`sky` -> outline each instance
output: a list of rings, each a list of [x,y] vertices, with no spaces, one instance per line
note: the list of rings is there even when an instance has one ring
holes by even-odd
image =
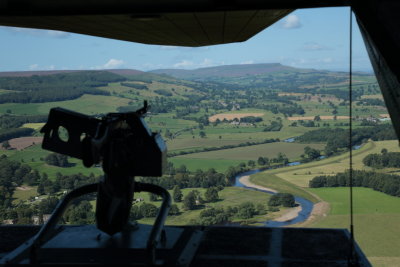
[[[10,71],[100,69],[135,69],[145,71],[168,68],[192,69],[222,65],[264,63],[279,63],[293,67],[340,71],[349,71],[349,8],[345,8],[325,8],[296,10],[276,23],[245,42],[201,47],[197,48],[154,45],[148,45],[56,31],[8,27],[0,26],[0,71]],[[353,71],[359,71],[372,72],[372,68],[361,36],[356,21],[353,19]]]

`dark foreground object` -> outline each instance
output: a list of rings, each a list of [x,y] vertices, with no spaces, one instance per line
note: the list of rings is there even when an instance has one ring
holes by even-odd
[[[347,230],[337,229],[289,228],[230,227],[178,227],[166,226],[165,235],[156,250],[156,265],[167,266],[241,266],[348,266],[349,242],[349,234]],[[98,264],[103,265],[118,264],[147,265],[147,258],[146,243],[152,227],[148,225],[138,225],[126,230],[111,237],[103,233],[93,225],[84,226],[60,226],[59,232],[47,242],[41,245],[36,251],[35,259],[38,264]],[[35,226],[0,226],[0,261],[6,263],[7,259],[11,260],[17,250],[23,250],[29,239],[38,232],[39,228]],[[360,249],[356,246],[357,261],[356,266],[371,266]],[[28,264],[31,257],[28,252],[17,264]]]

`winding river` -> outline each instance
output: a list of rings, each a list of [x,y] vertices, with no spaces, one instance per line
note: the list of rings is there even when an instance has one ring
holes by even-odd
[[[290,225],[306,221],[310,215],[313,209],[314,205],[312,202],[304,198],[298,196],[294,196],[295,202],[299,204],[301,208],[300,212],[298,213],[296,217],[290,220],[284,221],[276,221],[270,220],[265,222],[264,225],[270,227],[281,227]],[[257,169],[249,171],[238,174],[235,178],[235,182],[234,187],[240,187],[252,190],[264,192],[270,194],[276,194],[275,192],[269,191],[247,186],[241,183],[240,180],[242,177],[247,176],[266,170],[267,169]],[[283,167],[290,166],[296,166],[302,164],[299,162],[292,162]],[[353,146],[353,150],[357,150],[361,148],[363,144]],[[290,138],[283,141],[285,142],[294,142],[295,138]],[[325,156],[321,156],[320,159],[326,158]]]
[[[310,215],[314,205],[312,202],[306,199],[296,196],[295,197],[295,201],[301,206],[301,210],[296,217],[290,220],[281,222],[282,221],[276,221],[270,220],[265,222],[265,226],[272,227],[281,227],[290,225],[302,222],[306,220],[307,220]],[[235,178],[235,182],[234,186],[239,187],[240,187],[252,190],[264,192],[270,194],[275,194],[275,192],[260,189],[247,186],[246,186],[239,181],[243,176],[246,176],[254,174],[265,170],[263,169],[257,169],[238,174]],[[299,165],[297,164],[291,164],[294,165]]]

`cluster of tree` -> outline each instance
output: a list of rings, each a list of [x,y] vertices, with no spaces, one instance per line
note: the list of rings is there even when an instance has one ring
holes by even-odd
[[[271,124],[266,126],[263,130],[265,132],[276,131],[280,131],[282,129],[283,125],[281,121],[272,121]]]
[[[61,173],[57,173],[54,181],[49,179],[47,174],[44,172],[37,182],[38,185],[37,190],[38,194],[54,194],[62,190],[72,190],[86,184],[93,183],[97,182],[101,177],[95,177],[92,172],[88,177],[82,174],[62,175]]]
[[[133,220],[138,220],[144,218],[149,218],[156,217],[158,213],[159,209],[158,207],[153,204],[144,202],[142,204],[138,205],[139,204],[134,204],[131,209],[130,214],[130,219]],[[180,214],[180,210],[176,204],[172,204],[169,211],[168,215],[174,216]]]
[[[34,131],[33,129],[29,128],[10,128],[6,129],[0,129],[0,142],[2,142],[11,139],[26,136],[31,136]]]
[[[46,122],[48,117],[47,115],[23,115],[19,116],[15,115],[5,114],[4,115],[0,115],[0,128],[18,128],[22,126],[23,124],[28,123],[37,123]]]
[[[28,165],[15,161],[8,159],[8,157],[3,154],[0,158],[0,207],[11,207],[12,203],[11,199],[16,187],[20,185],[25,182],[29,184],[33,184],[38,178],[38,173],[33,171]]]
[[[325,153],[328,157],[329,156],[338,152],[341,150],[349,148],[349,130],[340,128],[336,128],[332,129],[323,128],[316,130],[310,131],[295,139],[300,142],[326,142]],[[370,139],[375,141],[386,140],[392,140],[397,138],[394,131],[392,125],[388,124],[384,124],[373,127],[365,127],[352,130],[352,145],[360,144]]]
[[[44,160],[47,164],[54,166],[63,167],[69,167],[70,165],[70,163],[68,161],[68,157],[65,155],[57,153],[51,153],[47,155]]]
[[[224,224],[228,222],[234,218],[245,219],[249,219],[256,215],[263,215],[267,213],[265,205],[261,204],[254,205],[254,203],[250,202],[245,202],[236,207],[229,206],[225,208],[223,207],[214,207],[208,208],[202,211],[199,216],[198,220],[194,221],[194,224],[209,226],[208,225]]]
[[[304,154],[301,155],[302,160],[300,161],[304,163],[307,162],[320,158],[321,154],[321,151],[310,147],[308,146],[307,145],[304,149]]]
[[[274,207],[279,206],[290,207],[294,207],[295,205],[295,199],[293,195],[288,193],[277,193],[273,195],[272,195],[268,202],[268,205]]]
[[[175,168],[172,163],[168,163],[164,176],[160,177],[151,177],[139,178],[145,182],[149,182],[170,190],[177,186],[182,189],[183,188],[197,188],[201,187],[204,188],[215,187],[222,188],[227,185],[226,179],[224,174],[218,172],[214,169],[210,169],[206,171],[200,170],[200,169],[192,173],[188,171],[185,165]]]
[[[188,151],[172,152],[168,153],[168,157],[174,157],[174,156],[190,154],[195,153],[213,151],[227,149],[235,148],[239,147],[252,146],[261,144],[265,144],[270,143],[277,142],[281,141],[277,138],[275,139],[266,139],[262,141],[257,141],[241,143],[236,145],[226,145],[218,147],[207,147],[199,149]]]
[[[76,224],[80,225],[85,224],[95,224],[95,213],[91,204],[88,200],[87,200],[81,199],[83,200],[77,201],[70,206],[65,213],[63,217],[64,221],[70,224]]]
[[[385,103],[380,99],[372,99],[374,98],[369,99],[365,98],[366,99],[362,99],[358,101],[357,101],[356,105],[359,106],[385,106]]]
[[[255,107],[260,108],[271,111],[272,113],[276,114],[281,113],[288,117],[292,116],[296,114],[301,115],[305,114],[305,112],[303,108],[295,103],[290,104],[292,105],[286,105],[268,104],[270,105],[263,104],[255,105]]]
[[[353,186],[358,187],[364,187],[371,188],[378,191],[394,196],[400,197],[400,176],[382,173],[378,173],[373,171],[353,170],[352,174],[353,178]],[[346,187],[350,185],[350,173],[348,169],[343,173],[337,173],[336,175],[328,176],[317,176],[309,181],[309,187],[313,188],[324,187]]]
[[[247,116],[242,118],[241,117],[240,122],[249,123],[257,123],[262,121],[264,120],[260,117],[251,116]]]
[[[133,88],[140,90],[148,90],[148,89],[147,85],[143,84],[131,83],[125,82],[121,82],[120,85],[123,86]]]
[[[39,76],[35,75],[28,77],[0,77],[0,88],[1,88],[18,92],[8,93],[0,95],[0,103],[37,103],[75,99],[85,94],[105,95],[109,95],[109,93],[105,91],[97,89],[94,87],[106,86],[108,83],[113,82],[125,81],[127,79],[117,74],[104,71],[84,71],[80,72],[67,73]]]
[[[381,168],[390,167],[399,168],[400,166],[400,152],[389,152],[388,153],[386,149],[383,149],[381,154],[370,154],[363,158],[363,164],[374,168]]]
[[[173,95],[170,91],[163,89],[156,89],[158,90],[154,90],[154,92],[160,95],[168,97]]]

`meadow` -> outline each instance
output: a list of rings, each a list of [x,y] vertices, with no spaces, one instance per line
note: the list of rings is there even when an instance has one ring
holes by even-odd
[[[392,266],[400,261],[400,233],[397,228],[400,223],[400,198],[387,195],[368,188],[354,188],[353,194],[354,204],[354,233],[356,241],[373,265],[374,266]],[[349,188],[318,188],[316,189],[308,189],[313,193],[317,195],[325,201],[329,202],[331,206],[330,212],[328,216],[309,226],[311,227],[324,228],[345,228],[349,229],[350,222],[349,211]]]
[[[314,202],[325,201],[329,203],[330,207],[329,212],[326,217],[321,217],[306,227],[329,228],[349,228],[350,221],[349,212],[349,188],[308,188],[308,181],[316,176],[334,174],[349,169],[349,152],[341,155],[301,165],[265,171],[251,176],[251,181],[257,184],[275,189],[281,192],[289,192],[309,199]],[[356,241],[374,266],[396,266],[393,264],[400,261],[400,235],[398,228],[400,221],[400,198],[387,195],[368,188],[354,188],[354,220]],[[397,141],[370,141],[361,148],[353,152],[353,169],[373,170],[363,165],[362,160],[366,155],[373,153],[381,153],[383,147],[392,152],[400,152]],[[381,172],[396,173],[400,170],[393,168],[376,170]]]

